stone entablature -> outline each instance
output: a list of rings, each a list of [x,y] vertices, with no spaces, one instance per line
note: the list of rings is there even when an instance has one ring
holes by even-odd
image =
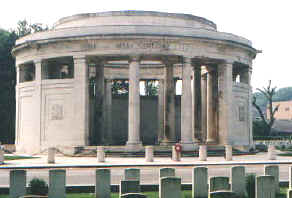
[[[111,84],[114,80],[129,80],[128,135],[127,149],[134,150],[141,148],[142,143],[140,139],[140,109],[139,84],[141,80],[154,80],[159,81],[158,107],[157,111],[159,123],[157,134],[158,141],[162,144],[172,144],[178,141],[175,134],[175,84],[177,79],[182,80],[181,113],[181,142],[185,150],[193,150],[194,146],[202,143],[248,145],[252,144],[250,117],[251,96],[250,79],[252,61],[255,57],[257,52],[248,40],[231,34],[217,32],[215,24],[202,18],[188,15],[150,12],[130,12],[129,16],[122,12],[113,12],[98,14],[90,14],[78,15],[60,20],[52,31],[45,32],[29,35],[18,40],[13,51],[16,58],[17,72],[17,109],[16,142],[19,150],[41,149],[57,145],[73,146],[80,145],[88,145],[92,139],[98,139],[98,143],[105,143],[113,137],[111,126],[112,101]],[[94,89],[89,88],[89,83],[94,80]],[[238,120],[243,127],[235,126]],[[246,137],[243,141],[239,141],[242,135]],[[165,25],[161,25],[164,17]]]

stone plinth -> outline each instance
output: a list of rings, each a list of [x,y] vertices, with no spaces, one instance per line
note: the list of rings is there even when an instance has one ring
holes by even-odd
[[[97,146],[97,158],[98,162],[105,162],[105,158],[104,147],[102,146]]]
[[[202,161],[206,161],[207,159],[207,145],[200,145],[199,150],[199,160]]]
[[[51,164],[55,163],[55,158],[56,148],[54,147],[49,147],[48,150],[48,163],[52,163]]]
[[[232,146],[230,145],[225,145],[225,160],[227,161],[231,161],[232,159]]]
[[[176,151],[176,146],[172,146],[172,160],[175,161],[181,161],[181,152]]]
[[[269,145],[268,150],[268,160],[276,160],[275,146],[273,145]]]
[[[146,162],[153,162],[154,160],[154,152],[153,148],[154,150],[153,146],[146,146],[145,149],[145,158]]]

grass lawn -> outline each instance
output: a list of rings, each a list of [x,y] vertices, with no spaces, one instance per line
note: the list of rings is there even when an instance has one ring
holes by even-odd
[[[75,193],[73,194],[68,194],[67,193],[66,198],[95,198],[95,197],[94,193]],[[147,197],[148,198],[158,198],[159,196],[158,192],[144,192],[143,195],[144,193]],[[275,197],[277,198],[286,198],[287,188],[280,188],[281,192],[280,194]],[[191,198],[191,191],[183,191],[183,198]],[[119,194],[117,193],[111,193],[111,198],[119,198]],[[0,195],[0,198],[9,198],[9,196],[7,195]]]
[[[22,156],[4,156],[5,158],[5,160],[13,160],[26,159],[30,159],[39,158],[37,157]]]

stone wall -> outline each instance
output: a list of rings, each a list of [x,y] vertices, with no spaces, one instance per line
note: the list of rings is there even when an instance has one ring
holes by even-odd
[[[144,144],[153,144],[157,143],[158,125],[158,96],[141,96],[141,139]],[[112,116],[113,124],[112,128],[113,132],[114,140],[114,144],[119,144],[123,145],[126,143],[128,134],[128,96],[113,96]],[[176,139],[180,141],[180,96],[176,96]]]
[[[234,83],[233,86],[233,100],[232,109],[233,117],[232,115],[233,121],[232,119],[233,126],[232,135],[230,136],[231,140],[232,145],[249,145],[250,143],[250,137],[251,133],[249,125],[250,125],[249,119],[249,87],[247,84],[241,83]]]

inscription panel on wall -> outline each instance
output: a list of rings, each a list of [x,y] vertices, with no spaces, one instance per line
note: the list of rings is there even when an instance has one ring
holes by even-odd
[[[147,49],[152,50],[150,49],[157,50],[162,50],[169,51],[167,50],[187,51],[191,51],[195,47],[194,45],[190,43],[186,43],[178,42],[167,40],[150,40],[144,39],[142,40],[125,41],[109,42],[102,42],[95,40],[89,40],[81,45],[81,48],[85,50],[96,49],[116,49],[120,50],[133,49]]]
[[[52,99],[51,97],[48,102],[48,117],[50,121],[54,121],[63,120],[64,118],[64,99],[60,98],[56,98]]]
[[[52,104],[50,107],[50,120],[62,120],[64,115],[63,109],[63,105],[61,104]]]

